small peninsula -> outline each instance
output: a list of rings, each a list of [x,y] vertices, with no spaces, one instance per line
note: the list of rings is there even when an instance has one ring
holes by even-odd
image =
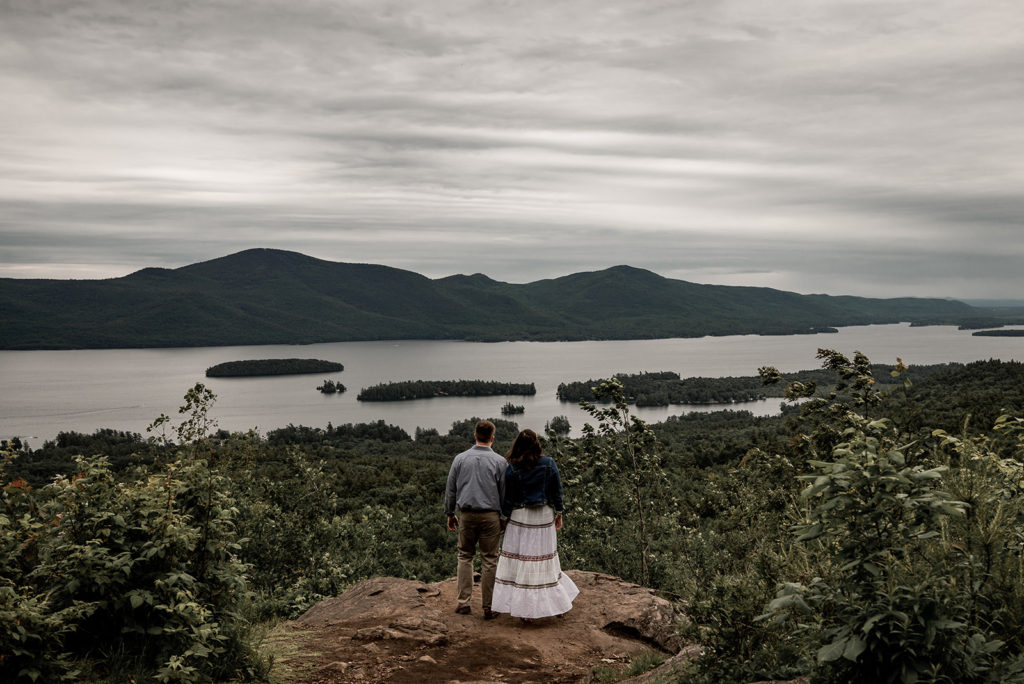
[[[786,384],[794,381],[818,386],[822,392],[835,386],[834,376],[828,369],[812,369],[780,374],[784,383],[764,385],[760,376],[719,377],[682,377],[674,371],[646,372],[632,374],[620,373],[613,375],[623,386],[624,397],[628,403],[640,407],[660,407],[672,405],[707,405],[741,403],[774,397],[784,397]],[[565,382],[558,385],[555,396],[562,402],[596,402],[592,387],[600,384],[600,380],[591,379],[586,381]],[[960,364],[911,365],[908,370],[908,377],[916,383],[937,374],[958,368]],[[879,382],[878,387],[885,387],[893,367],[883,364],[873,364],[870,369]]]
[[[270,359],[233,361],[217,364],[206,369],[206,377],[250,377],[337,372],[344,370],[342,363],[313,359]]]
[[[980,330],[972,333],[973,336],[1002,337],[1024,337],[1024,329],[992,329],[990,330]]]

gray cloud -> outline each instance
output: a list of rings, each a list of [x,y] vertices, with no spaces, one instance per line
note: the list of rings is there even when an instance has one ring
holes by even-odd
[[[1017,120],[1024,101],[1024,32],[1015,2],[872,0],[713,3],[646,0],[640,3],[444,0],[427,5],[367,0],[210,0],[202,2],[13,0],[0,6],[0,127],[14,134],[0,137],[0,276],[120,275],[148,265],[176,266],[256,246],[288,248],[322,258],[383,263],[437,276],[474,271],[517,282],[628,263],[681,279],[839,294],[1012,297],[1024,283],[1019,273],[1023,132]]]

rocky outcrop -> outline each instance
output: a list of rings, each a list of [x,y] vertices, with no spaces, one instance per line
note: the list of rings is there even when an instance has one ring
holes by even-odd
[[[648,650],[677,655],[684,646],[675,628],[681,616],[674,605],[650,590],[608,575],[578,571],[567,571],[580,590],[572,610],[560,618],[551,617],[529,623],[504,615],[489,621],[483,621],[478,586],[475,591],[471,615],[454,614],[456,588],[454,578],[433,585],[394,578],[376,578],[359,583],[340,596],[320,602],[291,624],[290,629],[302,646],[290,664],[296,674],[294,681],[324,684],[335,682],[382,682],[405,683],[442,682],[564,683],[589,681],[594,666],[623,663]],[[675,664],[684,662],[698,651],[690,648],[670,661]]]
[[[429,600],[438,597],[441,592],[438,584],[429,585],[421,582],[390,577],[378,577],[361,582],[351,587],[340,596],[324,600],[316,604],[295,621],[295,625],[319,627],[357,622],[361,620],[370,619],[378,622],[391,617],[409,615],[430,607]]]
[[[448,627],[441,622],[418,617],[403,617],[389,622],[387,626],[378,626],[366,628],[356,631],[351,638],[358,641],[405,640],[431,646],[448,644]]]
[[[585,592],[593,604],[593,612],[602,630],[626,638],[638,640],[654,648],[669,653],[677,653],[683,644],[677,633],[677,624],[681,616],[672,604],[649,589],[625,581],[613,576],[590,572],[570,571],[570,575],[581,591],[582,596]]]

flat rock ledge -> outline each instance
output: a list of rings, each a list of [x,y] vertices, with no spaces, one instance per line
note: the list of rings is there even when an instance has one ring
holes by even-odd
[[[456,579],[431,584],[389,577],[374,578],[354,585],[342,595],[317,603],[288,627],[302,643],[304,655],[291,664],[298,674],[294,681],[321,684],[337,682],[447,683],[469,684],[473,682],[531,683],[590,682],[594,665],[624,663],[645,651],[656,650],[671,656],[667,664],[677,668],[699,653],[699,648],[686,648],[676,629],[682,616],[673,604],[650,590],[605,574],[571,570],[566,572],[581,590],[572,610],[560,618],[551,617],[527,623],[505,614],[491,621],[483,621],[479,587],[475,587],[471,615],[455,614]]]

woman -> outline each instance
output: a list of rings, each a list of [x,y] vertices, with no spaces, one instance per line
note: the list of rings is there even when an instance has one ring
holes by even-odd
[[[560,616],[572,608],[572,600],[580,593],[572,580],[561,571],[557,548],[556,530],[561,529],[563,506],[560,476],[554,460],[543,455],[539,439],[535,432],[527,429],[520,432],[506,457],[509,463],[505,473],[505,490],[502,505],[502,516],[507,522],[501,554],[498,561],[492,607],[493,612],[508,613],[525,621],[555,615]]]

